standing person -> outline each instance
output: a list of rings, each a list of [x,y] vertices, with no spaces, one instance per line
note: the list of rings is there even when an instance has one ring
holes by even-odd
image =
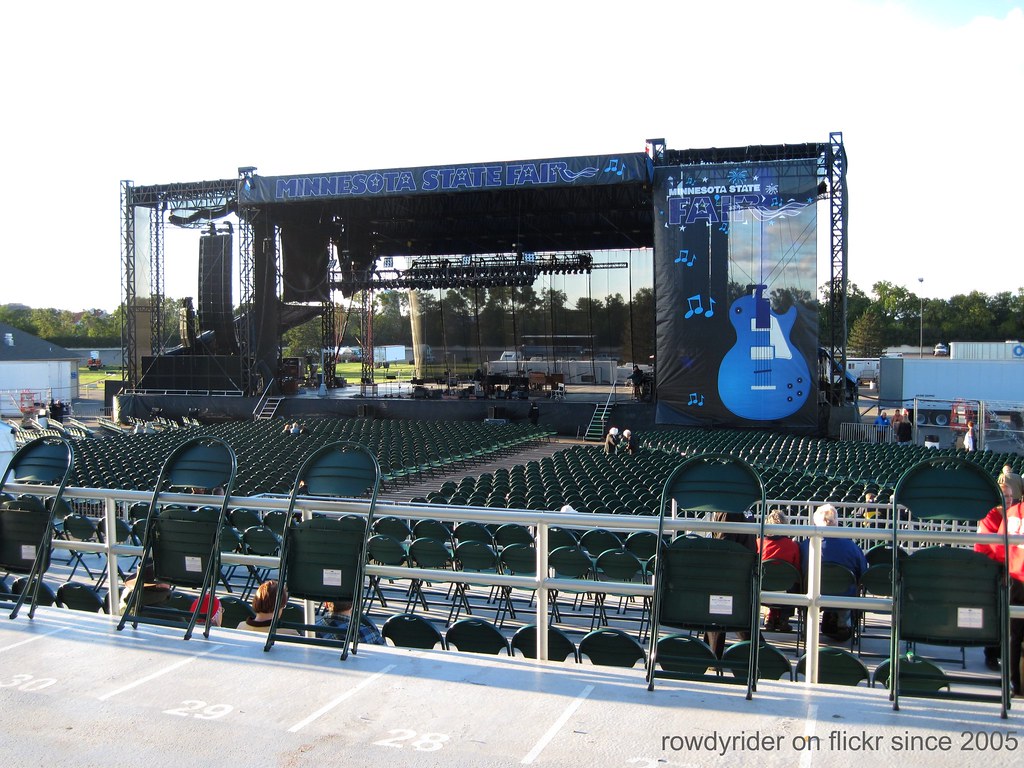
[[[613,455],[616,451],[619,441],[619,431],[617,427],[610,427],[606,436],[604,444],[604,448],[606,455]]]
[[[531,404],[528,413],[528,419],[533,426],[536,426],[539,420],[540,413],[538,404],[535,402]]]
[[[913,425],[907,410],[903,408],[902,416],[898,424],[895,428],[897,442],[901,444],[911,443],[913,430]]]
[[[642,396],[642,387],[644,375],[638,365],[634,364],[633,370],[628,379],[631,383],[633,388],[633,396],[635,400],[640,401]]]
[[[881,443],[885,442],[888,429],[890,426],[890,421],[884,410],[881,410],[879,414],[873,422],[876,430],[876,443]]]
[[[963,446],[966,451],[970,452],[974,452],[976,448],[975,441],[974,423],[970,421],[967,424],[967,429],[964,436]]]

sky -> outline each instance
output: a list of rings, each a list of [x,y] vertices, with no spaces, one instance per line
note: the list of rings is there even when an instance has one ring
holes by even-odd
[[[299,2],[56,2],[10,4],[0,36],[0,63],[4,72],[3,162],[0,302],[74,310],[113,310],[120,302],[120,180],[142,185],[236,177],[239,166],[255,166],[261,176],[644,151],[647,138],[664,137],[673,149],[821,142],[841,130],[848,156],[849,278],[866,292],[883,279],[930,299],[970,292],[1016,291],[1024,285],[1017,185],[1024,176],[1024,152],[1015,146],[1024,116],[1024,12],[1021,2],[940,0],[759,0],[586,2]],[[166,295],[196,295],[198,234],[167,227]],[[827,281],[828,252],[819,254],[819,284]]]

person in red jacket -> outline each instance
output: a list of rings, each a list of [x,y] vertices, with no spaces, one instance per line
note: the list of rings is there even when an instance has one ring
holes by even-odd
[[[1009,508],[1013,503],[1013,490],[1010,484],[1001,477],[999,483],[1000,488],[1003,494],[1004,504],[993,507],[984,518],[980,520],[977,529],[978,534],[996,534],[1000,532],[1004,521],[1004,507]],[[979,542],[974,545],[974,550],[1000,563],[1004,562],[1005,554],[1001,545]],[[984,650],[985,666],[992,670],[998,670],[1000,666],[1000,646],[986,646]]]
[[[1002,544],[996,544],[989,547],[987,555],[998,562],[1007,559],[1010,576],[1010,602],[1014,605],[1024,605],[1024,544],[1012,544],[1007,554]],[[1021,676],[1022,643],[1024,643],[1024,619],[1010,619],[1010,676],[1014,696],[1019,697],[1023,695]],[[1005,530],[1010,536],[1024,534],[1024,503],[1018,503],[1008,507],[1005,512],[1005,520],[1000,520],[996,533],[1002,535]],[[993,513],[991,511],[979,524],[979,532],[989,532],[981,529],[983,524],[987,527],[992,524]],[[1004,498],[1008,493],[1004,490]]]
[[[799,546],[791,537],[782,535],[764,537],[756,542],[763,561],[774,559],[782,560],[790,563],[799,571],[801,567],[801,559]],[[791,627],[789,621],[793,613],[793,606],[769,606],[768,615],[765,622],[765,629],[776,631],[789,631]],[[772,509],[765,518],[765,525],[784,525],[789,522],[783,510]]]

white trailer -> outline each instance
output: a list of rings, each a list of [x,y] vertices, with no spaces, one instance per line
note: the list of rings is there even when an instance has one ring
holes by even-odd
[[[956,360],[1009,360],[1024,361],[1024,342],[1010,340],[1001,342],[950,342],[950,358]]]
[[[913,407],[915,399],[919,401],[918,423],[945,426],[950,423],[951,404],[958,401],[987,402],[992,410],[1009,412],[1015,409],[1003,405],[1024,402],[1024,360],[974,360],[935,358],[905,358],[885,357],[880,360],[879,402],[881,407]]]

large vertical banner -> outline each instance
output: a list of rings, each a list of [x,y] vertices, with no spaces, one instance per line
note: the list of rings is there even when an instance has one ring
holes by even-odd
[[[657,332],[657,419],[659,423],[749,426],[782,426],[797,431],[813,431],[817,423],[817,376],[818,319],[816,295],[816,161],[811,159],[737,164],[672,166],[655,168],[655,272]]]

